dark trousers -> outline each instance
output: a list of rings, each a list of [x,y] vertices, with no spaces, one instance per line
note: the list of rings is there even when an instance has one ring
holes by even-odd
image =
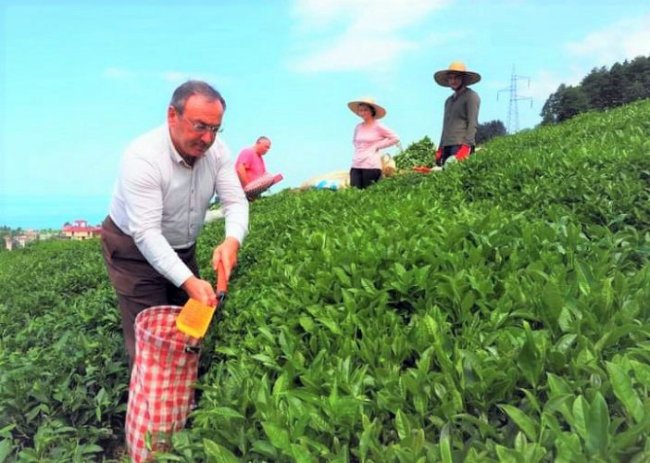
[[[350,168],[350,182],[351,186],[362,189],[364,189],[373,183],[377,182],[381,177],[382,173],[382,169],[374,169],[354,168]]]
[[[440,160],[436,164],[441,167],[447,160],[449,158],[456,155],[456,154],[462,145],[448,145],[443,147],[442,156]],[[471,144],[470,154],[473,154],[475,151],[475,146]]]
[[[135,319],[138,313],[149,307],[160,305],[184,305],[188,298],[184,290],[175,286],[152,267],[138,249],[133,239],[121,231],[115,224],[110,217],[106,217],[102,225],[101,238],[104,258],[110,279],[116,292],[120,309],[125,343],[131,368],[135,359],[136,342],[135,337]],[[199,275],[195,254],[195,246],[182,250],[176,250],[177,254],[195,275]]]

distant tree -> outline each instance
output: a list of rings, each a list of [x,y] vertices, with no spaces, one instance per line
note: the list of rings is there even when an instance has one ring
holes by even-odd
[[[587,97],[581,87],[576,87],[570,86],[566,88],[560,100],[560,110],[558,113],[558,122],[561,122],[570,118],[578,114],[589,110],[589,103]]]
[[[479,124],[477,128],[476,139],[476,144],[482,144],[486,142],[495,137],[500,136],[506,135],[507,131],[505,126],[503,122],[499,120],[495,120],[488,122]]]
[[[650,57],[637,57],[628,64],[624,71],[623,80],[623,96],[624,104],[641,99],[650,98]]]
[[[619,106],[623,104],[624,100],[624,86],[628,83],[625,78],[623,64],[615,63],[612,67],[609,73],[609,78],[604,90],[605,109]],[[599,107],[594,109],[600,109]]]
[[[566,90],[566,86],[561,83],[556,92],[552,93],[547,100],[543,106],[540,114],[542,118],[542,125],[557,123],[558,121],[558,114],[561,108],[560,104],[561,98],[563,94]]]
[[[650,97],[649,93],[648,88],[646,88],[642,82],[637,81],[631,83],[627,88],[624,102],[627,103]]]
[[[549,97],[542,109],[541,115],[543,119],[541,124],[557,123],[561,122],[589,109],[589,101],[584,91],[581,87],[566,86],[562,83],[556,92]]]
[[[605,67],[598,69],[595,68],[582,80],[581,85],[589,101],[590,108],[595,109],[605,109],[607,106],[607,102],[603,93],[603,90],[608,86],[609,80],[609,73]]]
[[[650,80],[646,78],[650,70],[650,66],[647,58],[639,57],[631,62],[625,61],[621,64],[617,63],[613,65],[607,76],[607,81],[601,90],[603,102],[602,106],[594,109],[604,109],[611,108],[623,105],[639,99],[650,97]]]
[[[561,84],[555,92],[549,96],[542,109],[542,124],[549,124],[561,122],[572,117],[577,114],[590,110],[603,110],[615,107],[645,98],[650,98],[650,57],[640,56],[630,61],[626,60],[621,63],[615,63],[609,70],[605,67],[595,68],[586,76],[578,86],[574,87]]]

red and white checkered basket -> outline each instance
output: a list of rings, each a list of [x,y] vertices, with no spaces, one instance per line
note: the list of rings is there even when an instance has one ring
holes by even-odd
[[[282,174],[275,174],[267,173],[262,176],[250,182],[244,187],[244,191],[246,195],[249,200],[253,199],[260,195],[265,191],[275,184],[281,181],[283,178]]]
[[[142,311],[136,318],[136,356],[130,380],[128,404],[125,429],[128,453],[134,463],[146,461],[154,451],[168,450],[171,434],[184,428],[195,395],[192,386],[197,381],[200,340],[191,337],[179,331],[176,326],[175,321],[182,308],[178,306],[155,306]]]

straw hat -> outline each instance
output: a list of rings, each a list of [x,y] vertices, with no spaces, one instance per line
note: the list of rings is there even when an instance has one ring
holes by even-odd
[[[443,86],[448,87],[447,77],[448,73],[453,72],[463,74],[465,77],[464,84],[467,86],[474,84],[480,81],[482,77],[478,73],[467,70],[465,64],[460,61],[455,61],[450,64],[448,69],[437,71],[439,72],[434,73],[434,79],[439,85]]]
[[[365,104],[365,105],[373,107],[375,111],[375,119],[380,119],[386,115],[386,110],[381,106],[377,104],[373,98],[365,97],[367,98],[362,98],[358,100],[352,101],[348,103],[348,107],[356,114],[358,114],[358,109],[360,104]]]

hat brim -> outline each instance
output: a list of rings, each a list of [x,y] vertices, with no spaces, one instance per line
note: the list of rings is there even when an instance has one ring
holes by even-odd
[[[441,86],[449,87],[447,76],[450,72],[461,74],[465,76],[464,84],[467,86],[475,84],[481,80],[481,77],[479,73],[468,71],[457,71],[447,69],[436,72],[433,77],[436,83]]]
[[[375,103],[370,102],[366,101],[353,101],[348,103],[349,109],[354,113],[358,115],[358,108],[360,104],[362,104],[373,107],[375,111],[375,115],[374,118],[377,119],[383,118],[386,114],[386,110],[381,106]]]

